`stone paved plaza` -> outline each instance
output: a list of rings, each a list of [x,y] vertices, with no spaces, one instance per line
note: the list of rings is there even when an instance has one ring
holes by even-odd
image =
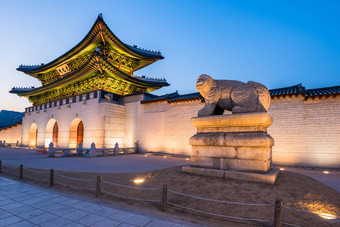
[[[190,226],[199,226],[193,224],[142,213],[105,205],[73,198],[54,191],[43,189],[20,182],[14,181],[0,176],[0,227],[5,226],[23,226],[27,227],[34,226],[44,226],[48,227],[59,226],[96,226],[100,227],[113,226],[127,227],[144,226],[152,227],[153,226],[171,227]]]
[[[113,173],[134,172],[149,171],[157,169],[177,166],[188,165],[190,161],[180,158],[157,156],[148,156],[132,154],[128,155],[97,157],[74,157],[76,156],[69,157],[47,158],[47,154],[28,149],[16,149],[0,148],[0,160],[2,160],[4,164],[8,164],[16,166],[22,164],[27,167],[36,168],[61,170],[79,172],[98,172]]]

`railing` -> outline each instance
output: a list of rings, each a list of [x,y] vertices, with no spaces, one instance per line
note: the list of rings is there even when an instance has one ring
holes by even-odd
[[[0,140],[0,147],[19,147],[20,145],[19,141],[18,141],[15,143],[7,143],[5,140],[3,141]]]
[[[299,226],[297,225],[282,221],[282,210],[286,209],[291,211],[303,213],[315,216],[317,214],[310,212],[295,208],[284,206],[282,199],[276,199],[274,204],[268,204],[246,203],[230,201],[225,201],[187,194],[185,193],[172,190],[168,190],[168,186],[164,184],[162,188],[147,188],[125,185],[103,180],[102,176],[97,176],[96,179],[80,178],[67,176],[59,173],[55,173],[54,169],[50,169],[49,171],[35,170],[33,168],[23,167],[23,165],[17,166],[7,164],[3,164],[0,159],[0,173],[4,173],[16,176],[18,176],[20,180],[25,178],[41,182],[48,183],[50,187],[52,187],[57,184],[65,187],[93,192],[96,197],[103,195],[112,196],[121,199],[126,199],[159,204],[161,211],[166,212],[169,205],[175,208],[206,215],[214,217],[239,220],[260,223],[272,223],[274,227],[278,227],[282,224],[289,226]],[[168,199],[169,192],[176,196],[185,197],[192,199],[197,199],[206,202],[220,203],[237,206],[242,206],[273,209],[273,219],[264,219],[248,217],[239,217],[215,213],[188,207],[175,202],[176,201],[183,201],[176,198]],[[143,198],[123,195],[120,193],[115,193],[113,189],[124,188],[124,193],[128,190],[148,191],[149,192],[160,192],[159,195],[152,193],[152,195],[156,195],[158,199]],[[75,182],[81,182],[82,186],[74,185]],[[70,183],[60,182],[61,179],[68,181]],[[340,217],[333,217],[336,219],[340,219]],[[34,177],[29,174],[34,174]],[[122,192],[122,189],[117,191]]]
[[[52,141],[49,145],[48,150],[48,157],[55,157],[56,150],[57,151],[61,151],[64,157],[70,156],[71,151],[75,151],[73,152],[78,156],[82,156],[91,157],[99,155],[113,155],[128,154],[137,153],[138,149],[138,145],[136,142],[134,147],[130,147],[120,148],[118,143],[116,143],[114,148],[96,148],[95,144],[93,143],[92,143],[90,148],[84,148],[80,142],[77,148],[66,148],[54,147],[54,145]]]

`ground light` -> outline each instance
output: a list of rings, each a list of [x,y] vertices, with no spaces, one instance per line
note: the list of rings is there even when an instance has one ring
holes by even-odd
[[[323,171],[324,174],[329,174],[329,171]]]
[[[318,213],[316,214],[325,219],[332,220],[338,218],[335,216],[330,214],[324,213]]]
[[[281,167],[280,170],[282,171],[286,170],[285,169]]]
[[[136,184],[139,184],[145,182],[145,179],[141,178],[137,178],[132,181]]]
[[[186,158],[186,160],[191,160],[188,158]]]
[[[162,156],[165,158],[167,158],[167,156]]]

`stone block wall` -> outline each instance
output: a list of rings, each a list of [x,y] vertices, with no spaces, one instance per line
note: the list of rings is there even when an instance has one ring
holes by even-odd
[[[273,98],[268,113],[273,117],[274,121],[272,125],[268,129],[268,134],[272,136],[275,142],[272,152],[273,163],[277,165],[281,165],[340,168],[340,97],[325,97],[305,100],[303,95],[289,97]],[[191,153],[191,148],[189,144],[189,138],[196,133],[196,129],[191,125],[191,118],[197,116],[198,110],[202,108],[204,104],[199,101],[194,101],[174,103],[161,102],[146,104],[139,104],[143,97],[141,95],[138,100],[132,101],[126,104],[126,130],[126,143],[132,145],[134,141],[138,141],[141,149],[145,151],[161,152],[190,155]]]
[[[21,125],[16,125],[10,128],[8,128],[0,130],[0,140],[5,141],[7,142],[5,143],[17,143],[18,140],[20,144],[21,139],[21,135],[22,125],[20,124]]]
[[[313,167],[325,167],[340,168],[340,96],[326,98],[326,97],[304,100],[301,94],[297,98],[296,96],[272,99],[272,103],[268,113],[274,118],[274,122],[272,126],[268,128],[268,132],[275,140],[275,144],[273,148],[273,163],[279,165],[285,165]]]

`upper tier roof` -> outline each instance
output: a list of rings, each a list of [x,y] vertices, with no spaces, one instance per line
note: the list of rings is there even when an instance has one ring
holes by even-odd
[[[148,78],[136,76],[132,76],[121,71],[113,65],[103,56],[98,52],[94,51],[88,61],[83,63],[78,69],[72,72],[66,74],[62,77],[46,85],[41,86],[36,88],[35,87],[19,88],[14,87],[9,93],[14,93],[20,96],[31,96],[37,95],[68,85],[76,82],[81,81],[94,75],[99,71],[98,67],[104,72],[111,76],[124,82],[129,83],[142,88],[148,88],[149,91],[152,91],[161,87],[165,86],[169,86],[165,79],[160,79]]]
[[[54,60],[46,64],[32,65],[34,66],[20,65],[16,70],[21,71],[34,77],[37,77],[37,74],[43,73],[64,63],[86,52],[90,52],[96,49],[100,44],[104,43],[104,44],[108,43],[110,46],[114,46],[118,51],[123,53],[129,57],[140,60],[140,63],[132,70],[135,71],[148,65],[160,59],[164,58],[159,51],[155,51],[147,50],[137,47],[136,45],[132,46],[125,43],[120,40],[110,29],[104,21],[102,16],[100,13],[97,19],[88,33],[77,45],[67,52],[61,56]]]

